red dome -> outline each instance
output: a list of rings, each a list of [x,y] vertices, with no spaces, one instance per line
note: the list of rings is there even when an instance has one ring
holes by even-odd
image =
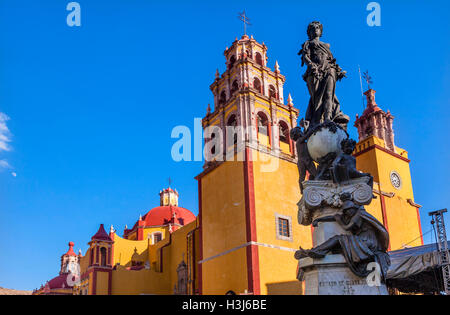
[[[67,273],[64,273],[48,281],[49,288],[52,289],[69,288],[73,287],[67,283],[67,279],[68,275]]]
[[[145,222],[145,226],[156,226],[165,225],[170,223],[174,223],[182,225],[185,225],[195,220],[196,216],[190,211],[184,208],[175,206],[161,206],[153,208],[141,219]]]

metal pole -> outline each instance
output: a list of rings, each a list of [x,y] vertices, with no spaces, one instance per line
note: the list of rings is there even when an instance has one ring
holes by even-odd
[[[437,211],[429,212],[429,215],[432,216],[432,224],[434,224],[436,228],[438,248],[440,261],[440,265],[442,270],[444,289],[446,295],[450,295],[450,258],[449,256],[447,239],[443,213],[447,213],[447,209],[443,209]]]

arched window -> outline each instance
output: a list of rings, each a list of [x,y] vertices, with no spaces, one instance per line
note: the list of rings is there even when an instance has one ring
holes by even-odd
[[[101,266],[106,266],[107,255],[107,251],[105,247],[101,247],[100,250],[100,256]]]
[[[227,126],[234,127],[238,126],[237,125],[237,122],[236,117],[234,114],[230,116],[227,122]],[[234,130],[227,130],[227,132],[230,131],[230,132],[232,131],[233,133],[233,144],[237,144],[238,136],[236,131],[238,131],[235,128]]]
[[[237,80],[233,81],[231,89],[231,94],[234,94],[239,88],[239,86]]]
[[[222,91],[219,98],[219,105],[222,105],[226,103],[226,95],[225,91]]]
[[[216,151],[215,144],[211,149],[211,153],[214,157]],[[215,133],[212,133],[211,136],[210,141],[214,141],[213,140],[215,137]]]
[[[259,112],[258,115],[257,120],[258,118],[258,133],[263,135],[268,136],[268,121],[267,117],[263,112]]]
[[[156,233],[154,233],[153,236],[153,244],[155,244],[162,240],[162,233],[158,232]]]
[[[289,128],[286,122],[282,121],[280,121],[279,126],[279,136],[280,142],[282,142],[288,144],[289,144]]]
[[[262,55],[258,52],[256,52],[255,55],[255,59],[256,63],[262,66],[263,66],[263,60]]]
[[[254,89],[255,89],[260,93],[262,94],[262,86],[260,81],[256,76],[253,81],[253,85]]]
[[[228,68],[231,69],[234,65],[236,61],[236,57],[234,55],[229,59],[229,63]]]
[[[272,85],[270,85],[269,88],[269,97],[273,98],[277,98],[277,95],[275,87]]]

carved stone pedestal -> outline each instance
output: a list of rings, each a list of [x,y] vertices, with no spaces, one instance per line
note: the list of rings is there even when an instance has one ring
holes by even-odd
[[[386,287],[383,283],[379,286],[369,286],[365,278],[361,278],[353,274],[347,265],[345,259],[341,254],[336,255],[328,255],[321,259],[305,258],[299,260],[299,270],[303,271],[303,278],[305,281],[305,295],[389,295]]]

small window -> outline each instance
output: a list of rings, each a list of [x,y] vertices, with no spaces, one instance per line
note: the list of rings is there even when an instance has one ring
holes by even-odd
[[[255,57],[255,59],[256,63],[262,66],[263,66],[263,59],[260,53],[258,52],[256,52]]]
[[[229,63],[229,69],[231,69],[234,65],[236,61],[236,57],[234,55],[230,58]]]
[[[231,94],[234,94],[239,88],[238,82],[235,80],[232,84],[231,90]]]
[[[253,88],[257,90],[258,92],[262,94],[262,87],[261,83],[259,79],[255,77],[253,81]]]
[[[107,256],[106,251],[107,251],[105,247],[101,247],[100,250],[101,262],[101,266],[106,266],[106,260]]]
[[[283,121],[281,121],[279,125],[280,129],[280,135],[279,133],[280,141],[280,142],[287,143],[288,145],[289,141],[289,128],[287,124]]]
[[[219,105],[222,105],[226,103],[226,95],[225,91],[222,91],[219,98]]]
[[[211,154],[214,155],[215,155],[216,151],[215,144],[211,149]],[[214,141],[213,140],[215,137],[215,133],[212,133],[211,136],[210,141]]]
[[[289,230],[289,221],[287,219],[279,218],[279,232],[280,236],[287,237],[291,236],[290,235]]]
[[[228,119],[227,126],[233,127],[237,127],[237,122],[236,117],[234,114]],[[234,132],[233,135],[233,144],[237,144],[238,138],[238,136],[236,132]],[[236,131],[235,128],[234,131]]]
[[[267,117],[264,113],[260,112],[258,114],[257,120],[258,118],[258,133],[260,133],[266,136],[268,136],[268,121]]]
[[[162,239],[162,234],[160,233],[154,233],[153,236],[153,243],[155,244],[161,241]]]
[[[274,98],[277,99],[277,95],[275,87],[272,85],[270,85],[269,88],[269,96],[270,98]]]
[[[275,213],[276,231],[276,238],[280,240],[282,240],[293,241],[292,228],[292,219],[290,216],[286,216],[279,214]]]

